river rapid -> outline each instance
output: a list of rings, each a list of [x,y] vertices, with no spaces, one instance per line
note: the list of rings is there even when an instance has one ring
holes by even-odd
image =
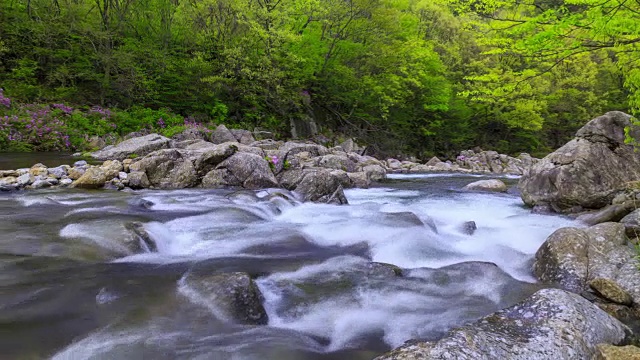
[[[388,180],[369,189],[350,189],[345,192],[351,205],[341,206],[301,203],[277,190],[247,191],[222,190],[112,191],[44,190],[0,194],[0,318],[2,359],[274,359],[370,359],[411,339],[437,340],[450,329],[512,305],[539,289],[531,273],[532,257],[548,235],[560,227],[577,225],[571,220],[557,216],[531,214],[516,193],[498,194],[462,192],[463,185],[486,177],[432,173],[428,175],[390,175]],[[208,274],[246,271],[253,277],[262,294],[269,325],[240,325],[220,310],[214,297],[204,297],[184,280],[192,274]],[[131,232],[132,221],[141,225],[157,249],[140,242]],[[399,276],[387,276],[371,270],[375,262],[395,265]],[[469,236],[462,223],[474,220],[478,229]],[[512,186],[518,180],[501,178]]]

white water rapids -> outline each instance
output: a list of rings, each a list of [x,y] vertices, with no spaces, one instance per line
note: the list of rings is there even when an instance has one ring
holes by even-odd
[[[30,316],[10,318],[4,322],[42,321],[65,309],[67,318],[14,337],[10,355],[29,355],[26,337],[49,331],[60,331],[60,340],[37,351],[61,359],[113,359],[118,358],[195,359],[367,359],[413,338],[435,340],[451,329],[515,303],[537,288],[531,272],[532,257],[550,233],[563,226],[577,226],[573,221],[558,216],[538,215],[523,207],[518,195],[462,192],[461,188],[478,177],[439,175],[393,175],[391,181],[373,188],[346,190],[349,206],[322,205],[288,200],[272,191],[244,192],[192,190],[148,191],[136,193],[36,192],[0,197],[0,211],[7,215],[0,220],[2,253],[44,259],[44,264],[25,269],[12,263],[2,266],[24,280],[12,280],[24,286],[1,300],[7,310],[20,309]],[[183,284],[184,275],[196,269],[214,272],[245,271],[255,276],[269,320],[266,326],[237,325],[218,311],[215,302],[198,296]],[[156,253],[145,247],[135,254],[122,239],[129,237],[129,221],[138,221],[158,248]],[[28,298],[48,291],[63,300],[62,290],[46,284],[58,281],[78,304],[44,302],[37,310]],[[474,221],[478,228],[471,236],[463,231],[463,222]],[[93,319],[90,324],[73,322],[83,317]],[[59,269],[51,260],[66,261]],[[33,280],[37,272],[43,276],[42,281]],[[392,264],[399,269],[374,263]]]

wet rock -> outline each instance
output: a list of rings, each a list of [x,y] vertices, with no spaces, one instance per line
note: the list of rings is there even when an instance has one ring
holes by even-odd
[[[75,180],[71,186],[77,188],[91,189],[95,189],[103,187],[108,179],[105,172],[102,168],[98,167],[91,167],[84,172],[77,180]]]
[[[128,186],[132,189],[139,189],[150,188],[151,184],[145,172],[139,171],[133,171],[128,174]]]
[[[615,346],[608,344],[599,344],[597,347],[597,351],[595,357],[594,355],[594,360],[640,360],[640,348],[632,345],[622,346]]]
[[[68,186],[72,184],[73,182],[73,180],[69,178],[64,178],[66,179],[61,179],[59,183],[60,186]]]
[[[500,180],[494,179],[488,180],[482,180],[471,183],[465,186],[463,190],[475,191],[498,192],[506,192],[507,188],[506,184]]]
[[[618,344],[623,342],[629,331],[623,324],[578,295],[555,289],[545,289],[539,291],[521,303],[483,318],[471,324],[451,331],[442,339],[436,342],[427,342],[413,341],[377,358],[379,360],[455,359],[460,360],[493,359],[525,359],[529,360],[558,359],[591,359],[597,353],[597,345],[603,343]]]
[[[596,278],[588,282],[589,286],[598,292],[604,298],[613,302],[624,305],[632,305],[633,300],[629,294],[616,283],[610,279],[600,278]]]
[[[119,160],[121,161],[131,156],[139,157],[144,156],[160,149],[165,149],[170,146],[171,140],[163,136],[156,134],[151,134],[139,137],[135,137],[121,142],[114,146],[108,146],[101,150],[95,152],[91,154],[92,157],[99,160]]]
[[[211,142],[214,144],[221,144],[227,142],[237,142],[237,140],[231,131],[224,125],[219,125],[211,134]]]
[[[460,228],[463,233],[469,235],[473,235],[477,229],[477,225],[476,225],[475,221],[467,221],[462,224]]]
[[[610,203],[619,190],[628,182],[640,179],[640,153],[634,151],[633,145],[625,145],[625,128],[631,126],[630,115],[613,111],[592,120],[577,132],[575,138],[531,167],[530,171],[521,178],[519,184],[523,201],[528,205],[533,206],[541,202],[549,203],[562,210],[578,205],[585,208],[600,208]],[[632,129],[631,134],[636,136],[637,131]]]
[[[173,149],[162,149],[154,152],[135,162],[130,165],[130,171],[135,172],[141,171],[145,173],[152,186],[165,189],[188,188],[197,185],[198,180],[196,170],[192,162],[182,154],[179,150]],[[131,178],[129,181],[131,187]]]
[[[262,304],[262,294],[257,286],[248,274],[240,272],[208,275],[189,273],[182,281],[186,289],[188,296],[197,302],[205,305],[214,311],[215,315],[226,321],[252,325],[266,325],[268,321],[268,316]]]
[[[158,251],[156,242],[149,234],[145,228],[144,224],[139,222],[132,222],[125,224],[125,228],[131,232],[133,236],[129,239],[125,239],[125,244],[131,253],[154,252]]]
[[[278,177],[279,182],[285,189],[294,191],[301,194],[303,201],[310,201],[324,203],[331,201],[335,204],[340,199],[345,199],[339,179],[326,169],[318,168],[313,168],[309,169],[296,169],[283,171]]]

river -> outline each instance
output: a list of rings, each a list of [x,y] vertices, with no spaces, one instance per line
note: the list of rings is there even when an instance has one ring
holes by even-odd
[[[370,359],[412,338],[436,340],[450,329],[516,303],[538,289],[530,270],[534,253],[553,230],[576,223],[560,216],[530,214],[514,191],[503,195],[460,191],[465,184],[486,177],[434,174],[430,175],[391,175],[388,180],[369,189],[351,189],[345,192],[351,205],[341,206],[302,203],[270,191],[194,190],[120,192],[110,191],[48,190],[0,194],[0,317],[2,358],[37,359],[296,359]],[[246,272],[256,279],[269,320],[266,326],[240,325],[216,310],[215,298],[202,298],[185,279],[191,274]],[[140,223],[158,248],[155,252],[142,245],[132,251],[130,222]],[[372,262],[389,263],[401,268],[402,276],[384,276],[372,271]],[[462,229],[465,221],[475,221],[477,229],[471,236]],[[502,178],[512,186],[518,180]]]

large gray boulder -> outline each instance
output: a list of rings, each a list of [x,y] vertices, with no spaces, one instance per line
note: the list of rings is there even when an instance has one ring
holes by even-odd
[[[285,189],[294,191],[302,196],[302,201],[310,201],[323,203],[340,204],[348,204],[340,179],[328,169],[320,168],[309,168],[307,169],[294,169],[281,172],[278,177],[280,183]]]
[[[181,280],[183,293],[187,294],[190,299],[212,310],[217,317],[224,321],[252,325],[266,325],[268,321],[268,316],[262,304],[262,294],[257,286],[247,273],[239,272],[233,273],[209,274],[200,274],[190,273]]]
[[[630,332],[623,324],[580,296],[558,289],[545,289],[537,292],[521,303],[483,318],[469,325],[450,331],[448,335],[436,342],[411,342],[375,359],[378,360],[413,360],[440,359],[473,360],[487,359],[556,360],[591,359],[597,352],[597,344],[621,344]]]
[[[215,169],[206,174],[202,181],[202,186],[213,188],[227,186],[240,186],[249,189],[257,189],[273,187],[279,187],[278,182],[273,173],[267,161],[262,157],[253,153],[238,152],[228,158],[217,165]]]
[[[150,135],[132,138],[121,142],[114,146],[108,146],[101,150],[95,152],[91,154],[92,157],[101,160],[123,160],[129,157],[140,157],[148,154],[154,151],[167,148],[170,146],[171,140],[163,136],[156,134],[148,134]]]
[[[535,255],[534,272],[538,279],[544,282],[554,283],[567,290],[578,293],[588,290],[592,282],[597,279],[606,279],[616,284],[623,290],[629,293],[635,304],[640,304],[640,277],[638,273],[639,264],[636,252],[628,246],[624,224],[608,222],[596,225],[586,229],[570,228],[559,229],[550,236]]]
[[[181,151],[174,149],[163,149],[152,153],[135,162],[130,165],[130,172],[144,172],[151,185],[157,188],[172,189],[189,188],[197,185],[198,179],[196,170],[193,164]]]
[[[630,115],[620,112],[610,112],[592,120],[577,132],[575,138],[531,167],[529,171],[520,180],[519,185],[523,201],[530,206],[545,204],[551,205],[556,211],[568,211],[577,207],[588,208],[600,208],[610,203],[613,198],[628,182],[640,179],[640,153],[634,151],[633,146],[625,144],[625,129],[631,126]],[[632,129],[632,136],[637,132]]]

